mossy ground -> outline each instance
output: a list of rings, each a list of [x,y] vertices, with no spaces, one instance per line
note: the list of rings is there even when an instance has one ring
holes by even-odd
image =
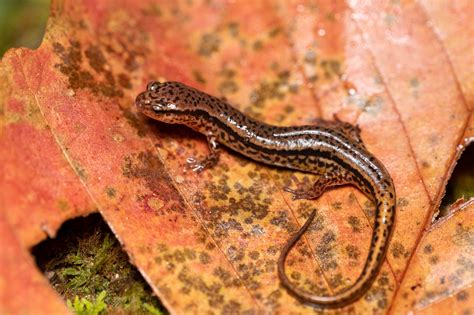
[[[446,187],[446,192],[441,203],[439,218],[449,213],[449,206],[462,197],[466,200],[474,197],[474,144],[470,144],[465,150],[458,161]]]
[[[34,247],[32,251],[40,268],[49,279],[54,288],[66,299],[77,314],[100,314],[104,313],[123,314],[168,314],[162,306],[136,268],[129,263],[127,254],[123,251],[121,246],[99,214],[93,214],[83,218],[79,218],[68,221],[61,227],[56,238],[47,240]],[[85,309],[87,303],[91,303],[90,310],[99,308],[99,312],[80,312],[81,306]],[[105,310],[99,306],[100,302],[106,304]]]

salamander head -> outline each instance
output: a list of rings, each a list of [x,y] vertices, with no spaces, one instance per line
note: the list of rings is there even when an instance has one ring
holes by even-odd
[[[195,90],[177,82],[167,82],[161,83],[157,81],[152,81],[147,85],[147,89],[136,97],[135,103],[139,111],[148,116],[154,119],[165,122],[173,123],[174,116],[188,109],[189,105],[188,101],[185,98],[186,95],[194,92]]]

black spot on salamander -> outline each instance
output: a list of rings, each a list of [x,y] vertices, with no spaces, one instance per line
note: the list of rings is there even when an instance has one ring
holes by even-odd
[[[374,223],[374,230],[377,230],[380,226],[380,224],[378,220],[377,219]]]

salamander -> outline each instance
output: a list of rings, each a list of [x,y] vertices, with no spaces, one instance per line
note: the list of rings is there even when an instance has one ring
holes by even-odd
[[[137,96],[135,103],[139,111],[148,116],[159,121],[171,124],[183,124],[207,136],[210,153],[207,157],[201,160],[190,158],[186,161],[192,170],[199,172],[216,164],[223,145],[253,160],[266,164],[316,174],[318,179],[309,187],[299,186],[295,189],[288,187],[283,188],[293,195],[293,199],[317,199],[327,188],[348,184],[353,185],[366,195],[375,205],[375,218],[369,252],[364,266],[360,275],[350,287],[332,296],[317,296],[301,289],[291,283],[285,272],[285,261],[290,250],[307,230],[315,216],[314,210],[298,232],[293,235],[281,252],[278,263],[278,273],[281,283],[291,294],[304,303],[308,303],[321,308],[340,308],[352,303],[362,297],[371,286],[382,266],[394,225],[396,202],[395,189],[391,177],[383,164],[368,151],[362,141],[359,127],[338,120],[330,121],[320,119],[313,125],[285,127],[271,125],[251,118],[238,110],[225,101],[178,82],[164,82],[152,81],[147,86],[146,90]]]

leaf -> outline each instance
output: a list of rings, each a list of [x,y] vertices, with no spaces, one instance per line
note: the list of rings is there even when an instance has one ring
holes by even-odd
[[[344,311],[380,313],[435,310],[455,294],[459,312],[468,307],[474,275],[468,271],[473,258],[467,254],[461,283],[447,282],[434,293],[433,284],[463,267],[453,257],[472,251],[472,205],[466,203],[443,222],[430,226],[464,137],[472,137],[473,78],[466,65],[471,64],[472,33],[466,32],[472,7],[470,1],[446,2],[338,2],[270,1],[225,3],[203,2],[117,2],[53,1],[47,33],[41,47],[35,51],[17,49],[8,51],[1,62],[0,102],[3,112],[0,140],[5,153],[0,156],[5,206],[6,233],[14,233],[23,251],[18,261],[24,261],[24,251],[47,235],[52,236],[65,219],[99,210],[130,256],[167,308],[174,313],[313,312],[313,308],[300,304],[280,286],[275,268],[280,249],[303,222],[312,209],[317,208],[317,218],[304,240],[289,254],[288,271],[294,283],[318,294],[333,294],[353,284],[363,267],[372,231],[373,207],[361,193],[350,186],[331,190],[315,201],[294,201],[281,189],[295,178],[313,180],[314,176],[257,164],[230,151],[225,153],[216,167],[198,175],[185,170],[186,157],[206,155],[208,149],[203,137],[184,127],[159,124],[141,117],[132,105],[135,97],[151,79],[177,80],[226,99],[249,115],[276,125],[312,124],[320,117],[331,120],[334,116],[360,126],[364,143],[385,165],[395,181],[398,199],[396,227],[382,271],[367,294]],[[433,256],[424,254],[428,244],[439,258],[436,268],[426,268]],[[458,222],[463,226],[466,241],[455,243]],[[4,305],[9,313],[18,313],[16,306]],[[0,271],[4,280],[7,266],[3,262]],[[441,268],[451,262],[457,267]],[[48,301],[60,302],[49,294]],[[27,300],[23,309],[32,309]]]
[[[452,303],[459,304],[458,310],[461,311],[473,303],[468,303],[470,287],[472,287],[472,278],[474,274],[473,263],[474,225],[471,218],[474,212],[474,198],[469,204],[461,208],[456,212],[433,225],[425,234],[419,245],[417,250],[412,259],[399,291],[398,301],[394,300],[394,313],[405,313],[412,309],[421,310],[426,308],[436,312],[437,306],[432,305],[444,299],[450,299]]]
[[[1,250],[0,261],[0,309],[3,314],[16,314],[21,313],[28,314],[32,314],[40,312],[46,314],[56,314],[67,313],[67,309],[64,303],[50,285],[45,277],[39,273],[31,256],[27,253],[25,249],[18,239],[17,230],[13,230],[5,218],[3,208],[0,214],[0,246]]]

